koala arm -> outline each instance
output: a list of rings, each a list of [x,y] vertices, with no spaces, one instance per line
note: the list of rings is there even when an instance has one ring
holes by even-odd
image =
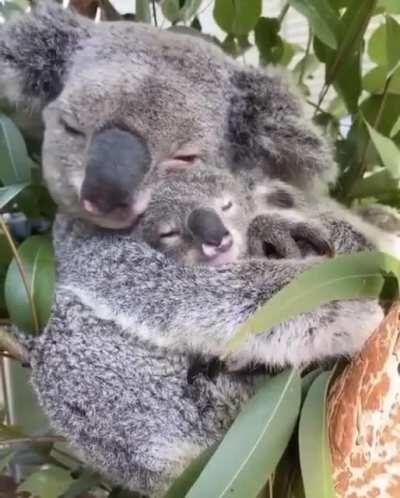
[[[159,346],[209,355],[220,355],[224,353],[226,344],[238,328],[256,309],[297,275],[319,259],[297,260],[253,260],[219,268],[193,267],[178,265],[127,235],[99,232],[90,233],[83,223],[78,221],[66,222],[60,218],[56,224],[55,243],[58,262],[59,290],[66,289],[76,295],[84,305],[90,307],[101,319],[111,319],[136,336]],[[358,307],[349,301],[334,306],[327,304],[316,311],[304,314],[287,323],[254,337],[237,355],[235,361],[247,363],[252,360],[273,364],[302,364],[328,356],[350,354],[356,350],[382,317],[382,313],[364,302]],[[352,319],[347,325],[342,318],[357,312],[361,319],[356,325]],[[337,323],[327,333],[325,324]],[[280,354],[276,352],[275,342],[280,343]],[[337,337],[338,328],[343,337],[341,342]]]

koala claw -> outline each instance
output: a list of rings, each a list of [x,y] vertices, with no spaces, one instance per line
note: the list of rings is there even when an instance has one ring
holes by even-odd
[[[334,248],[325,231],[322,227],[306,222],[297,222],[281,217],[274,217],[266,215],[260,215],[255,218],[250,225],[248,233],[249,255],[257,257],[265,257],[277,259],[290,258],[301,258],[310,254],[314,254],[333,257],[335,253]]]

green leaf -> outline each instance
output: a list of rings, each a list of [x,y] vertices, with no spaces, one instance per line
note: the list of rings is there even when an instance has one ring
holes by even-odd
[[[385,66],[379,66],[372,69],[364,75],[363,80],[363,88],[370,93],[377,94],[382,94],[385,88],[386,81],[388,76],[388,68]],[[387,93],[400,94],[400,71],[398,68],[394,73],[388,85]]]
[[[138,493],[119,487],[114,487],[108,496],[108,498],[143,498],[143,496]]]
[[[39,327],[42,328],[46,325],[50,314],[50,309],[52,304],[55,278],[55,267],[53,251],[51,242],[46,236],[32,236],[24,241],[18,250],[26,275],[29,290],[33,297],[34,304],[36,309]],[[26,332],[36,333],[35,323],[33,318],[31,304],[22,278],[17,264],[14,258],[8,269],[5,284],[5,295],[8,312],[12,322]]]
[[[378,5],[383,8],[384,8],[386,12],[394,14],[400,14],[400,4],[399,0],[379,0],[379,1]]]
[[[385,136],[389,136],[392,129],[399,116],[400,100],[400,95],[392,94],[387,94],[385,99],[382,95],[372,95],[361,102],[360,110],[365,119],[369,122],[369,124],[375,127],[375,123],[379,121],[378,127],[376,129]],[[363,121],[362,124],[367,134],[367,130]]]
[[[83,493],[92,489],[100,484],[100,479],[99,475],[88,470],[84,469],[81,473],[78,478],[73,480],[73,481],[63,494],[58,498],[74,498],[78,497]]]
[[[367,50],[369,58],[379,66],[384,66],[385,68],[388,64],[387,58],[386,37],[386,27],[383,23],[373,32],[369,40]]]
[[[141,22],[150,23],[151,21],[150,6],[149,2],[151,1],[149,0],[136,0],[136,5],[135,12],[137,20],[137,21]]]
[[[394,179],[400,179],[400,149],[396,145],[393,140],[381,134],[375,130],[365,121],[372,141],[384,165],[388,170]]]
[[[239,415],[195,484],[187,494],[187,498],[200,498],[209,497],[218,498],[227,497],[232,498],[255,497],[265,484],[276,467],[288,443],[296,423],[300,404],[301,381],[298,374],[293,370],[284,372],[265,381]]]
[[[14,455],[15,451],[12,449],[8,449],[3,452],[1,452],[0,465],[0,471],[2,474],[4,470],[8,465],[11,461]]]
[[[341,63],[340,70],[337,71],[335,79],[333,81],[333,86],[342,98],[348,110],[351,114],[355,114],[358,110],[358,101],[362,91],[361,68],[361,55],[359,51],[357,51]]]
[[[291,319],[300,313],[311,311],[321,305],[334,300],[358,298],[378,297],[383,284],[382,270],[391,271],[398,275],[400,270],[400,261],[389,255],[381,252],[371,252],[367,251],[349,255],[342,255],[315,265],[300,275],[293,281],[278,292],[245,321],[227,345],[227,353],[234,351],[251,334],[262,333],[284,321]]]
[[[263,64],[271,63],[275,64],[282,58],[284,51],[283,39],[279,36],[280,24],[277,18],[272,18],[260,17],[255,28],[255,41],[260,53],[260,59]]]
[[[293,74],[295,75],[296,79],[299,78],[300,74],[303,74],[303,78],[307,78],[308,76],[313,74],[318,68],[320,64],[317,58],[314,54],[306,54],[303,58],[299,60],[293,70]]]
[[[4,185],[11,185],[19,183],[29,182],[31,177],[30,167],[32,162],[28,156],[24,140],[18,129],[10,119],[4,115],[0,115],[0,179]]]
[[[214,18],[219,27],[225,32],[238,36],[247,34],[254,29],[261,14],[261,0],[215,0],[213,12]]]
[[[2,209],[21,192],[30,184],[28,183],[24,183],[20,184],[12,185],[0,188],[0,209]]]
[[[335,498],[328,440],[327,424],[326,401],[331,374],[330,372],[323,372],[313,383],[307,394],[300,416],[299,431],[299,444],[300,462],[306,498]]]
[[[350,194],[351,198],[361,198],[376,197],[381,194],[394,193],[399,189],[400,181],[393,178],[386,168],[384,168],[367,176],[355,182],[351,189]]]
[[[338,45],[337,37],[338,25],[338,16],[327,0],[289,0],[288,4],[305,16],[309,22],[314,33],[322,42],[332,49],[336,49]]]
[[[393,126],[393,127],[390,133],[390,137],[393,138],[400,132],[400,115],[396,122]]]
[[[181,0],[162,0],[161,7],[162,12],[164,16],[172,23],[183,21],[187,21],[191,19],[197,12],[203,0],[185,0],[182,6]]]
[[[45,498],[59,498],[66,491],[73,481],[73,480],[69,472],[53,465],[44,465],[38,470],[34,472],[17,488],[19,493],[27,492],[36,497]]]
[[[341,34],[338,49],[334,52],[327,49],[319,48],[316,52],[317,57],[326,62],[326,73],[325,80],[327,85],[333,84],[335,88],[343,99],[350,113],[355,114],[358,109],[358,102],[361,92],[361,57],[363,37],[370,18],[374,10],[376,0],[366,0],[362,2],[352,2],[341,18],[340,29]]]
[[[386,57],[388,65],[388,71],[392,70],[398,63],[400,59],[400,25],[394,18],[390,16],[386,16]]]
[[[183,472],[175,481],[171,486],[168,491],[164,498],[185,498],[188,492],[194,484],[205,467],[206,466],[215,450],[215,448],[211,448],[202,452],[198,457],[193,460],[190,464]]]
[[[13,254],[8,241],[6,237],[2,231],[0,231],[0,265],[8,265],[12,259],[13,255]]]

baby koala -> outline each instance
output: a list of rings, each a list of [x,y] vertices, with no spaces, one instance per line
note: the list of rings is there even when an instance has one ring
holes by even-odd
[[[332,255],[333,249],[328,240],[328,233],[321,224],[308,222],[288,211],[281,216],[276,210],[276,206],[268,205],[262,194],[256,190],[253,178],[238,176],[212,168],[202,166],[197,169],[169,173],[158,177],[151,185],[150,200],[138,226],[141,238],[147,243],[167,256],[185,264],[196,264],[219,265],[235,262],[246,257],[263,257],[278,258],[299,257],[308,254]]]

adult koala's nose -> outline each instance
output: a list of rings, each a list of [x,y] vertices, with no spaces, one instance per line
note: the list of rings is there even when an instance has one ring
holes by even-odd
[[[146,142],[139,136],[129,131],[114,127],[101,130],[94,135],[88,147],[85,175],[80,194],[81,205],[86,214],[95,218],[98,223],[111,228],[123,228],[133,224],[143,208],[143,203],[139,202],[138,195],[140,191],[140,185],[144,177],[150,168],[151,158]]]
[[[188,228],[196,240],[201,243],[201,247],[204,254],[207,258],[212,258],[221,253],[228,251],[231,247],[233,243],[232,237],[219,216],[214,210],[206,208],[199,208],[192,211],[188,219]]]

